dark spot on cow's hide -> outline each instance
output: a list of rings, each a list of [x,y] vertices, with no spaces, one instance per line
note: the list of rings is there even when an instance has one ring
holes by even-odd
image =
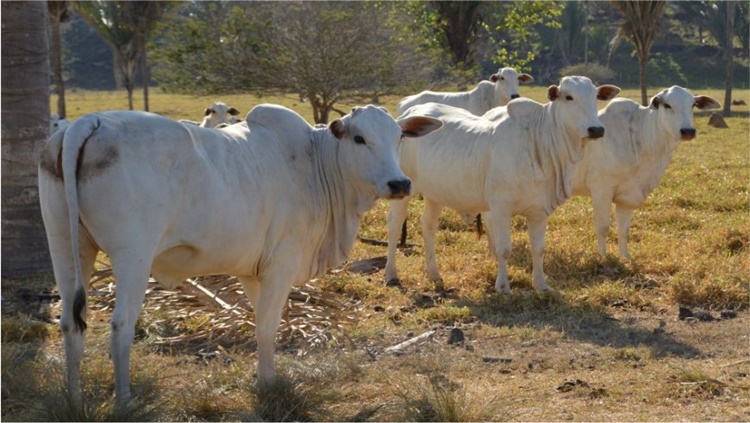
[[[85,153],[86,147],[85,143],[79,153],[76,165],[76,177],[79,182],[84,182],[100,175],[108,168],[118,161],[119,153],[116,147],[112,146],[107,147],[94,157],[86,157]],[[41,170],[59,181],[63,181],[62,162],[62,150],[58,148],[56,157],[54,157],[54,148],[46,148],[41,152],[40,165]]]
[[[85,144],[79,155],[77,165],[77,178],[79,182],[86,182],[87,180],[95,178],[102,174],[105,170],[117,162],[119,155],[118,149],[114,146],[108,146],[99,153],[95,157],[86,159],[84,158]]]
[[[61,159],[61,155],[59,153],[57,158],[55,158],[52,152],[49,148],[45,148],[41,154],[39,166],[42,171],[56,179],[62,180],[62,175],[57,171],[62,168],[58,164]]]

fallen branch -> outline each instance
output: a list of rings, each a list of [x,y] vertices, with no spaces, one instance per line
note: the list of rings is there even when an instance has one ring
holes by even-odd
[[[201,285],[196,281],[192,279],[187,279],[187,282],[201,291],[207,295],[223,308],[232,312],[237,315],[241,315],[241,313],[232,306],[227,303],[220,298],[214,293]]]
[[[379,246],[383,246],[387,247],[388,246],[388,242],[387,241],[383,241],[367,238],[357,237],[358,240],[363,243],[371,245]],[[401,248],[411,248],[416,246],[416,244],[413,244],[407,243],[403,245],[399,244],[398,246]]]
[[[384,350],[385,353],[397,353],[395,354],[401,353],[403,349],[420,342],[426,340],[432,336],[436,332],[433,330],[431,330],[415,337],[409,339],[396,345],[389,347]]]

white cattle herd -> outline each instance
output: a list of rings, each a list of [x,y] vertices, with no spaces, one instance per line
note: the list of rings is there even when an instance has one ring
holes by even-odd
[[[192,276],[223,274],[237,275],[255,311],[258,346],[258,383],[262,388],[275,382],[274,340],[290,288],[319,276],[345,260],[354,243],[362,216],[380,199],[391,200],[385,280],[397,279],[396,246],[410,196],[422,194],[425,206],[422,221],[427,274],[440,290],[442,282],[435,255],[435,226],[444,205],[467,215],[483,214],[487,218],[490,248],[499,263],[495,291],[510,293],[506,266],[511,250],[511,217],[517,213],[527,218],[533,264],[533,287],[541,292],[549,289],[542,268],[547,217],[571,195],[592,196],[598,252],[605,256],[611,202],[615,202],[620,254],[628,258],[627,236],[631,215],[660,181],[678,143],[695,138],[691,109],[719,108],[717,101],[676,86],[658,93],[647,108],[627,99],[615,99],[599,113],[597,101],[611,101],[621,90],[614,85],[595,86],[587,77],[566,77],[548,88],[546,104],[519,97],[518,85],[534,78],[504,67],[471,91],[460,93],[425,92],[405,98],[398,106],[398,119],[377,106],[358,107],[327,125],[310,126],[299,114],[277,105],[258,105],[241,122],[230,122],[240,112],[219,101],[207,108],[202,122],[174,121],[151,113],[118,111],[90,114],[54,129],[43,150],[39,166],[39,196],[56,280],[62,300],[61,326],[66,354],[68,395],[73,405],[81,405],[80,371],[86,327],[86,291],[98,251],[108,254],[116,281],[116,301],[111,323],[111,355],[114,361],[116,405],[126,407],[130,399],[129,356],[150,274],[161,284],[172,287]]]

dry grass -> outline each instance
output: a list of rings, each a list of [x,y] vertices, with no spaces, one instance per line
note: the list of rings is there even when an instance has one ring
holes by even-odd
[[[750,199],[750,109],[736,105],[734,116],[727,119],[730,129],[708,128],[708,114],[696,114],[697,140],[680,145],[662,183],[634,215],[630,243],[632,261],[617,258],[614,234],[609,237],[609,256],[603,259],[596,254],[590,200],[574,197],[552,215],[547,235],[545,269],[554,293],[539,295],[531,287],[531,262],[524,219],[513,220],[513,253],[508,270],[514,294],[502,297],[492,292],[496,268],[485,243],[451,211],[445,211],[437,238],[437,255],[449,295],[438,295],[425,275],[419,217],[422,201],[412,200],[408,224],[412,249],[398,253],[402,288],[384,287],[382,271],[368,275],[342,271],[329,274],[308,288],[310,309],[293,309],[279,338],[278,366],[286,382],[262,394],[253,389],[256,360],[251,311],[227,279],[202,282],[241,313],[240,317],[188,284],[173,293],[152,289],[140,323],[132,360],[134,388],[143,404],[133,416],[112,415],[112,365],[107,355],[110,312],[106,279],[97,284],[101,293],[91,314],[83,378],[88,408],[76,414],[67,409],[62,395],[64,364],[59,330],[51,323],[59,312],[59,303],[48,295],[37,295],[52,283],[49,278],[29,281],[3,280],[3,298],[19,305],[2,317],[2,419],[7,420],[104,420],[121,419],[198,421],[272,420],[425,421],[508,420],[603,420],[640,421],[687,420],[744,421],[750,420],[750,297]],[[170,96],[152,93],[152,110],[174,118],[196,118],[213,97]],[[70,118],[92,111],[125,107],[125,93],[80,92],[69,95]],[[259,102],[280,102],[310,118],[309,108],[290,96],[237,95],[220,98],[245,112]],[[364,219],[359,236],[385,241],[388,203],[380,202]],[[385,247],[357,242],[351,256],[352,261],[385,255]],[[431,330],[435,334],[396,355],[384,352],[386,348]],[[716,320],[679,319],[679,306],[703,309]],[[316,321],[323,337],[306,337],[293,328]],[[449,331],[456,326],[466,334],[464,344],[448,345]],[[542,101],[543,87],[523,88],[523,94]],[[195,336],[195,342],[164,343],[159,340]],[[380,100],[393,112],[398,98],[385,96]],[[734,96],[750,103],[750,91],[740,90]],[[723,100],[720,90],[697,91]],[[625,90],[624,97],[639,98],[637,91]]]

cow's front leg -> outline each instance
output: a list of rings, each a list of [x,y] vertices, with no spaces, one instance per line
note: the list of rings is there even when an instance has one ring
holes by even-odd
[[[281,254],[285,257],[284,263],[274,264],[264,270],[262,279],[243,278],[242,282],[255,311],[256,332],[258,348],[257,386],[262,389],[272,386],[276,381],[276,374],[274,354],[275,348],[275,339],[278,328],[281,321],[282,313],[290,291],[295,281],[294,266],[290,266],[289,263],[297,263],[297,259]]]
[[[628,246],[628,240],[630,224],[634,209],[624,205],[618,204],[616,205],[615,214],[618,231],[618,243],[620,255],[628,260],[630,257]]]
[[[612,200],[612,195],[608,192],[600,190],[592,190],[592,200],[593,216],[595,231],[597,238],[597,250],[602,257],[605,257],[607,253],[606,242],[610,227],[610,216]]]
[[[435,234],[442,208],[441,205],[425,197],[424,202],[424,211],[422,217],[422,228],[424,243],[426,266],[426,272],[429,279],[433,281],[437,290],[444,290],[444,285],[443,280],[440,274],[436,260],[435,247]]]
[[[492,236],[488,236],[488,241],[493,243],[494,251],[498,265],[495,289],[498,293],[509,294],[510,289],[507,272],[507,264],[512,251],[511,232],[511,219],[512,215],[503,209],[495,209],[482,215],[488,217],[489,224],[488,229],[492,231]]]
[[[534,216],[527,219],[528,228],[532,257],[532,270],[533,284],[535,289],[540,292],[544,292],[550,290],[546,282],[543,267],[543,262],[545,242],[545,236],[547,221],[547,216]]]

